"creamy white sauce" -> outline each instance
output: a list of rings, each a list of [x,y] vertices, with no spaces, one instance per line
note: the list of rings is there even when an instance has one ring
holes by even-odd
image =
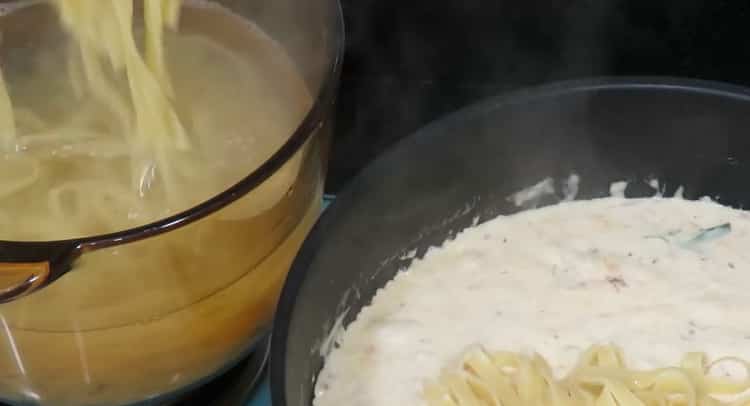
[[[337,339],[337,347],[330,354],[316,384],[315,406],[359,406],[422,405],[421,386],[472,345],[480,344],[490,349],[537,352],[546,357],[558,375],[564,375],[589,345],[613,343],[621,347],[632,367],[649,368],[676,365],[687,351],[704,351],[712,358],[723,356],[750,357],[750,323],[746,323],[748,293],[750,286],[750,214],[705,200],[693,201],[671,198],[627,199],[614,197],[589,201],[567,202],[496,219],[469,229],[440,248],[432,249],[377,293],[373,301]]]

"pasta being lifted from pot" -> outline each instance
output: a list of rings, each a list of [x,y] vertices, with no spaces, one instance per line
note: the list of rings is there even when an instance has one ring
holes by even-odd
[[[48,35],[54,39],[4,57],[0,77],[0,170],[0,210],[26,213],[39,225],[30,233],[30,218],[6,227],[5,240],[49,240],[101,234],[135,227],[188,209],[223,191],[250,173],[282,145],[308,106],[280,106],[263,100],[289,96],[278,85],[266,80],[240,55],[200,35],[177,33],[182,0],[48,0],[44,5],[56,14],[63,35]],[[254,199],[223,214],[233,219],[253,217],[273,206],[285,195],[296,178],[302,158],[295,156],[290,164],[259,188]],[[99,217],[93,207],[111,207],[122,209]],[[248,118],[248,110],[259,118]],[[296,120],[284,119],[291,114]]]
[[[173,104],[174,91],[164,60],[163,30],[167,27],[176,30],[181,0],[143,1],[144,15],[145,60],[140,54],[133,31],[134,4],[133,0],[51,0],[63,25],[72,39],[67,57],[68,74],[79,98],[80,106],[62,126],[51,123],[30,110],[14,106],[5,81],[0,81],[0,133],[6,164],[13,162],[18,176],[14,182],[0,182],[0,196],[8,197],[23,188],[40,181],[41,168],[47,165],[47,160],[60,158],[55,147],[63,145],[70,154],[97,157],[127,158],[130,162],[133,196],[125,188],[111,196],[101,192],[106,189],[113,192],[112,182],[106,179],[57,184],[48,195],[50,211],[59,214],[59,207],[64,205],[57,190],[65,190],[75,194],[77,200],[98,199],[92,206],[106,206],[107,196],[119,201],[129,201],[131,206],[138,207],[137,201],[152,192],[152,186],[158,181],[162,187],[165,200],[173,204],[186,200],[175,188],[174,171],[186,167],[174,164],[179,151],[189,150],[191,143]],[[93,123],[100,113],[105,113],[111,123],[102,128]],[[102,230],[110,231],[122,227],[114,217]],[[127,83],[128,93],[121,90],[122,82]]]

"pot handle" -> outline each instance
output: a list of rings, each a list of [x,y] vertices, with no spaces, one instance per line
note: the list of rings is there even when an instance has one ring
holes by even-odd
[[[0,303],[6,303],[23,297],[46,286],[71,270],[72,264],[82,253],[81,246],[74,242],[20,242],[0,241]]]

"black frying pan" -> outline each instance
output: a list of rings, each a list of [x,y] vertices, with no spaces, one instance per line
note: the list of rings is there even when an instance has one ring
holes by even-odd
[[[506,196],[550,176],[560,182],[574,172],[581,176],[579,198],[607,197],[612,181],[627,180],[632,181],[625,194],[630,197],[651,195],[655,192],[644,183],[645,178],[659,178],[667,195],[684,185],[686,199],[708,195],[736,208],[750,203],[750,90],[717,83],[669,79],[615,79],[556,84],[482,102],[429,125],[372,164],[355,179],[320,220],[297,257],[282,293],[273,334],[271,366],[271,387],[274,406],[311,406],[314,380],[324,361],[319,351],[337,317],[345,313],[344,324],[348,324],[382,286],[411,261],[406,254],[414,249],[420,258],[428,247],[442,243],[479,217],[481,221],[520,210]]]

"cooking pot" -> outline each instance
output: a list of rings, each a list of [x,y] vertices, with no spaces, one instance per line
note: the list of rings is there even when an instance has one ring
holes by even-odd
[[[206,36],[247,57],[262,57],[271,47],[249,39],[250,21],[263,30],[286,57],[278,72],[288,67],[311,101],[296,126],[252,172],[221,193],[185,211],[137,228],[61,241],[0,241],[0,404],[93,405],[161,404],[224,371],[247,354],[268,330],[284,276],[302,240],[319,215],[333,100],[336,93],[343,47],[343,25],[338,0],[217,0],[213,1],[185,1],[180,23],[180,31]],[[7,59],[25,47],[35,47],[58,27],[56,14],[42,1],[0,2],[1,55]],[[191,240],[190,248],[180,243]],[[159,251],[162,255],[142,255]],[[268,200],[269,190],[276,196]]]
[[[350,183],[314,227],[293,264],[280,299],[272,339],[271,366],[271,389],[274,406],[311,406],[316,377],[340,330],[354,320],[362,307],[368,305],[377,291],[430,247],[437,246],[473,224],[522,210],[508,196],[547,178],[553,178],[559,192],[572,173],[580,176],[578,199],[607,197],[612,181],[629,181],[626,197],[652,196],[657,192],[646,181],[658,178],[661,193],[672,195],[681,186],[687,199],[709,196],[724,204],[739,208],[750,203],[750,188],[745,186],[750,174],[750,90],[726,84],[670,78],[619,78],[557,83],[487,100],[450,115],[422,129],[376,160]],[[555,203],[564,198],[560,192],[535,203],[542,205]]]

